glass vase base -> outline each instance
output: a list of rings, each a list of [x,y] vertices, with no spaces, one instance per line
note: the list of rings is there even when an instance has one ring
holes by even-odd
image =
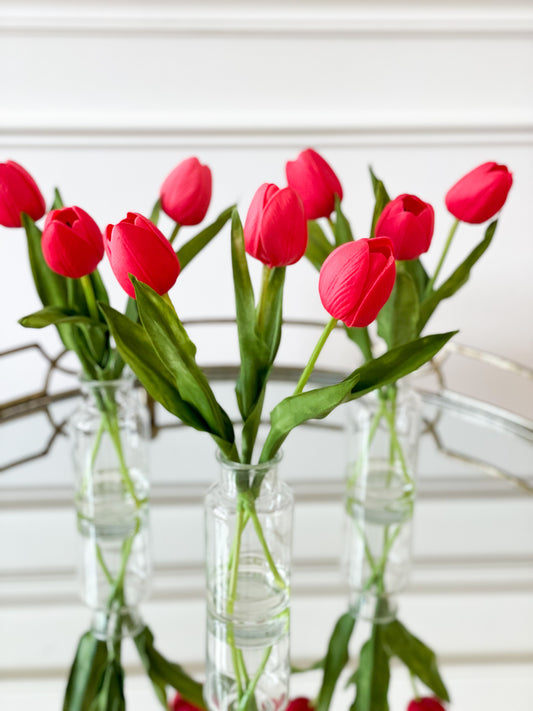
[[[355,618],[371,622],[374,624],[385,624],[393,621],[396,617],[398,606],[396,599],[388,595],[378,595],[366,592],[359,593],[354,591],[350,603],[350,610]]]
[[[91,623],[91,629],[95,637],[100,640],[105,641],[115,640],[130,637],[134,637],[144,628],[144,623],[137,609],[131,608],[120,608],[122,609],[110,611],[98,610],[94,611]]]

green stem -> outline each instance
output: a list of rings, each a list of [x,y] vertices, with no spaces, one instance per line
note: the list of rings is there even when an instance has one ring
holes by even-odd
[[[103,555],[101,548],[98,544],[95,544],[96,551],[96,555],[99,563],[109,584],[112,585],[114,584],[114,580],[104,560]]]
[[[409,671],[410,681],[414,696],[414,699],[418,701],[420,700],[420,697],[416,682],[416,678],[414,674],[410,669]]]
[[[444,262],[452,242],[454,236],[457,229],[459,225],[460,220],[456,219],[452,225],[448,236],[441,256],[433,276],[427,284],[425,294],[425,299],[430,295],[434,285],[435,284]]]
[[[361,329],[363,336],[363,341],[360,346],[360,348],[367,362],[368,362],[374,359],[372,348],[372,344],[368,330],[368,326]]]
[[[267,303],[268,290],[267,288],[271,270],[267,265],[263,265],[260,295],[256,313],[257,333],[262,334],[264,330],[263,319],[264,321],[264,314]]]
[[[252,503],[251,508],[248,508],[258,539],[261,544],[267,562],[277,584],[282,589],[286,589],[287,585],[281,576],[277,568],[270,552],[254,505]]]
[[[176,223],[174,228],[169,238],[169,241],[172,246],[173,243],[176,238],[181,226],[179,223]]]
[[[233,549],[230,556],[229,584],[228,589],[227,612],[228,616],[233,615],[237,593],[238,573],[240,554],[241,539],[244,528],[243,517],[244,511],[241,498],[237,499],[237,508],[236,529]],[[237,648],[235,643],[232,623],[230,622],[228,628],[228,643],[230,647],[236,682],[237,684],[238,698],[241,699],[243,692],[243,683],[241,675],[241,665],[245,671],[242,653]]]
[[[249,701],[253,694],[260,678],[264,671],[269,658],[272,651],[272,647],[270,647],[265,650],[260,664],[240,701],[237,708],[241,711],[245,710]]]
[[[311,355],[310,359],[303,372],[300,378],[293,394],[294,395],[301,393],[307,382],[312,372],[320,353],[333,329],[334,329],[337,323],[337,319],[333,318],[327,323]]]
[[[94,291],[91,280],[89,275],[85,275],[80,278],[80,282],[82,286],[90,315],[93,320],[97,323],[100,321],[99,314]]]

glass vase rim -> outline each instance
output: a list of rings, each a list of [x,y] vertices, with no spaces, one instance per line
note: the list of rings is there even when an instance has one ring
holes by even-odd
[[[227,458],[221,450],[217,449],[215,453],[216,459],[223,467],[237,471],[242,471],[240,472],[262,469],[267,470],[277,466],[283,457],[283,452],[281,449],[270,459],[265,462],[249,463],[236,462]]]
[[[110,387],[108,386],[119,387],[122,385],[130,384],[134,385],[136,381],[135,377],[129,373],[125,373],[121,377],[108,379],[86,378],[82,375],[79,378],[80,388],[86,388],[90,389],[98,387]]]

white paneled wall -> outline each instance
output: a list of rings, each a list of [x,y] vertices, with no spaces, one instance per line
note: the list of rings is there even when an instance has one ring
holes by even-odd
[[[49,202],[56,184],[67,202],[85,207],[101,225],[121,219],[129,209],[149,213],[163,179],[179,160],[194,154],[213,168],[214,195],[208,218],[235,201],[244,215],[254,190],[264,181],[284,183],[284,163],[311,145],[328,159],[344,184],[345,209],[359,237],[368,234],[372,208],[368,164],[384,179],[392,195],[410,191],[435,204],[437,228],[428,265],[435,264],[451,222],[442,202],[446,191],[464,172],[489,159],[508,164],[516,179],[492,246],[475,270],[468,285],[436,314],[431,331],[461,328],[460,341],[532,366],[533,248],[531,209],[533,190],[533,5],[532,0],[443,2],[331,0],[268,2],[156,0],[97,0],[73,3],[68,0],[0,0],[0,162],[12,158],[31,171]],[[532,561],[531,506],[512,496],[501,511],[482,495],[476,499],[447,501],[422,501],[420,543],[432,539],[438,549],[424,551],[404,608],[419,632],[441,649],[458,711],[533,708],[531,623],[533,616],[533,580],[524,560]],[[19,491],[14,472],[4,479],[10,492],[0,512],[1,545],[0,610],[0,709],[17,711],[37,702],[45,711],[59,709],[64,671],[87,615],[77,599],[73,575],[74,544],[57,545],[74,529],[72,509],[66,499],[52,504],[46,487],[60,486],[65,495],[64,472],[49,472],[46,479]],[[171,541],[199,524],[199,506],[167,505],[161,489],[153,515],[158,576],[147,612],[164,647],[199,670],[202,654],[201,549],[186,549],[177,563]],[[335,521],[334,503],[309,498],[300,510],[299,559],[311,561],[302,567],[294,618],[296,655],[320,654],[332,622],[344,603],[335,581],[332,538],[324,552],[310,551],[307,534],[316,516]],[[16,319],[38,307],[22,232],[0,228],[0,351],[38,340],[51,354],[60,350],[54,332],[22,330]],[[227,232],[179,279],[172,295],[182,318],[233,315]],[[463,536],[469,536],[469,504],[485,513],[488,536],[493,518],[507,527],[501,555],[476,576],[465,562],[455,565]],[[286,315],[293,318],[324,319],[313,269],[304,262],[292,268],[287,278]],[[33,375],[22,363],[0,371],[0,402],[36,388]],[[449,265],[456,263],[481,239],[482,228],[462,226],[451,251]],[[233,345],[220,352],[206,333],[198,335],[201,359],[208,363],[235,357]],[[292,339],[282,345],[283,362],[302,362],[309,351],[308,341]],[[140,677],[132,683],[132,710],[156,708]],[[437,517],[462,522],[461,535],[431,537]],[[323,363],[348,364],[351,350],[341,341],[327,353]],[[531,400],[518,388],[507,405],[533,416]],[[394,683],[398,711],[410,692],[401,676]],[[478,392],[490,399],[491,379],[478,381]],[[0,428],[0,449],[11,445],[6,427]],[[432,563],[435,554],[450,561],[448,567]],[[123,294],[112,286],[115,303],[120,306]],[[519,563],[510,556],[516,539]],[[316,620],[312,633],[306,628],[309,617]]]

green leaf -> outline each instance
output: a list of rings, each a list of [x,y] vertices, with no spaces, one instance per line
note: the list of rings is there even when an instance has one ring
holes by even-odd
[[[330,243],[319,224],[313,220],[309,220],[307,224],[308,226],[308,242],[305,254],[306,257],[317,270],[319,270],[327,256],[332,252],[335,246]]]
[[[152,209],[152,211],[150,217],[150,221],[156,225],[157,226],[159,220],[161,208],[161,200],[157,199]]]
[[[23,226],[26,232],[30,264],[35,285],[43,306],[67,306],[67,280],[63,277],[50,269],[46,263],[43,256],[41,246],[41,239],[42,233],[31,218],[23,213],[21,216]]]
[[[98,270],[96,269],[89,275],[90,279],[93,289],[96,301],[102,303],[109,304],[109,299],[107,291],[101,276]]]
[[[235,206],[231,206],[222,212],[211,225],[208,226],[198,234],[183,245],[177,252],[178,259],[182,270],[186,267],[201,250],[208,245],[211,240],[219,233],[231,217]]]
[[[394,349],[358,368],[340,383],[308,391],[286,398],[275,406],[271,413],[271,428],[264,445],[260,461],[265,462],[275,455],[292,429],[311,419],[320,419],[326,416],[341,403],[356,399],[379,387],[395,382],[416,370],[433,357],[456,332],[452,332],[423,337]]]
[[[201,710],[206,709],[202,691],[202,685],[189,676],[180,665],[167,660],[155,649],[153,635],[149,628],[145,627],[134,639],[138,651],[143,664],[153,684],[159,699],[165,706],[164,698],[161,692],[168,685],[178,691],[183,698]]]
[[[63,208],[64,206],[64,202],[60,193],[59,189],[56,187],[54,190],[54,200],[51,206],[50,210],[54,210]]]
[[[410,633],[397,619],[383,626],[384,642],[390,655],[398,657],[408,668],[418,678],[440,699],[444,701],[450,701],[449,695],[439,672],[435,653],[420,640]]]
[[[341,207],[341,203],[338,195],[335,195],[335,209],[336,213],[335,230],[334,228],[336,246],[352,241],[354,240],[349,221],[348,220],[343,213]]]
[[[417,335],[417,326],[419,315],[419,299],[415,282],[408,272],[402,268],[402,262],[398,262],[395,283],[389,299],[378,315],[377,321],[378,327],[378,335],[384,339],[389,349],[413,340]]]
[[[375,203],[370,232],[372,239],[375,235],[375,226],[385,206],[390,202],[390,198],[385,187],[383,182],[374,174],[372,169],[370,166],[369,168],[375,199]]]
[[[414,281],[420,302],[424,297],[429,279],[425,269],[419,259],[415,259],[413,260],[408,260],[397,263],[397,266],[401,266],[401,269],[408,273]]]
[[[155,350],[148,335],[142,326],[134,322],[109,306],[101,304],[100,308],[106,319],[120,354],[124,360],[130,367],[152,398],[181,420],[185,424],[202,431],[209,431],[208,425],[195,408],[183,400],[175,384],[175,380]]]
[[[196,349],[171,304],[148,286],[132,277],[136,295],[140,319],[156,353],[174,378],[174,384],[183,400],[198,411],[224,453],[233,459],[235,446],[235,438],[231,420],[217,401],[208,381],[204,373],[195,361]]]
[[[390,677],[389,657],[383,642],[383,634],[382,625],[374,624],[372,631],[372,636],[363,646],[360,653],[359,664],[355,677],[356,687],[356,698],[349,711],[389,711],[388,692]]]
[[[124,694],[124,673],[119,661],[117,659],[109,660],[105,669],[101,685],[98,694],[89,707],[89,711],[126,711],[126,706]]]
[[[430,294],[421,304],[420,314],[418,326],[418,332],[420,333],[440,302],[454,295],[468,280],[470,276],[471,269],[487,249],[492,241],[497,225],[497,219],[487,227],[483,240],[476,246],[468,256],[446,281],[435,291]]]
[[[339,677],[346,665],[349,659],[349,653],[348,648],[355,624],[355,617],[350,613],[346,613],[340,617],[335,626],[331,637],[329,641],[328,648],[324,663],[324,671],[321,685],[315,707],[316,711],[328,711],[335,688]]]
[[[71,667],[63,704],[63,711],[88,711],[99,690],[107,663],[107,647],[106,643],[95,638],[91,632],[87,632],[80,639],[72,667]]]
[[[83,316],[76,313],[73,310],[54,306],[47,306],[40,310],[19,319],[19,323],[23,326],[29,328],[42,328],[51,325],[56,325],[64,323],[90,325],[94,324],[88,316]],[[102,328],[106,328],[105,324],[102,324]]]
[[[284,271],[278,271],[274,275],[264,267],[263,275],[266,279],[263,284],[265,295],[269,288],[273,291],[268,298],[263,299],[258,312],[256,312],[254,293],[249,273],[244,244],[243,231],[238,212],[234,210],[232,218],[231,243],[233,278],[235,295],[236,317],[241,365],[236,386],[237,401],[244,425],[243,434],[243,451],[242,458],[244,462],[250,461],[261,412],[265,386],[271,367],[270,353],[279,345],[279,330],[281,326],[281,297],[284,280]],[[268,333],[271,340],[270,347],[261,336],[259,329]],[[257,319],[264,324],[258,326]]]

